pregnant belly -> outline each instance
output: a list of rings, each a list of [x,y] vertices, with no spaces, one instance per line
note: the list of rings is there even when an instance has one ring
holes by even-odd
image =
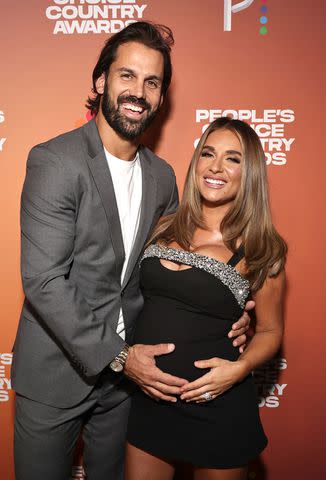
[[[191,380],[195,379],[203,375],[208,370],[198,369],[193,365],[196,360],[206,359],[217,357],[234,361],[238,358],[239,354],[238,350],[232,346],[232,340],[227,337],[232,324],[233,320],[211,316],[191,308],[175,302],[164,301],[160,303],[154,302],[146,302],[143,310],[136,323],[134,343],[150,344],[167,343],[175,343],[175,350],[169,354],[156,356],[156,365],[165,372]]]

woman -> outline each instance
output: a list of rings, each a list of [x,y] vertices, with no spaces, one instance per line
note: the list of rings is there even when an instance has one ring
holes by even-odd
[[[267,189],[265,157],[258,135],[246,123],[228,118],[220,118],[212,123],[204,133],[196,149],[188,171],[183,197],[177,213],[162,220],[157,227],[141,261],[141,281],[146,303],[136,326],[135,343],[151,344],[173,342],[175,349],[172,353],[156,358],[159,369],[189,380],[175,403],[163,401],[157,402],[140,390],[135,394],[130,415],[126,463],[126,480],[172,480],[176,464],[181,463],[191,466],[193,480],[242,480],[246,478],[247,464],[265,448],[267,440],[260,422],[256,395],[251,371],[274,355],[280,347],[283,329],[282,316],[282,299],[285,281],[284,266],[287,246],[272,225]],[[251,294],[256,303],[256,333],[244,353],[240,354],[233,348],[227,333],[233,321],[241,315],[246,299]]]

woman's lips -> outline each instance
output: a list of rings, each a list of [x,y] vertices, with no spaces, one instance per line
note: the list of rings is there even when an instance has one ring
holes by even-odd
[[[218,178],[208,177],[204,177],[204,182],[207,187],[216,189],[220,189],[224,187],[226,183],[226,181],[222,179]]]

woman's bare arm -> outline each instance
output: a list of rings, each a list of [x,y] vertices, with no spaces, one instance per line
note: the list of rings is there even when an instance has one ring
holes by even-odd
[[[231,361],[220,358],[213,358],[195,362],[195,367],[203,369],[208,368],[212,369],[203,376],[181,388],[182,393],[181,398],[186,401],[190,401],[203,402],[202,396],[205,392],[209,392],[214,398],[227,390],[242,379],[258,366],[274,356],[277,352],[281,344],[284,326],[283,323],[283,301],[285,286],[285,273],[283,270],[279,275],[267,278],[261,289],[253,296],[256,303],[256,329],[255,334],[247,348],[240,356],[237,361]]]

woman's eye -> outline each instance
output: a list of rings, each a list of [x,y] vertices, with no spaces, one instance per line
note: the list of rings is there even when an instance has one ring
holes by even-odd
[[[212,157],[213,155],[211,152],[205,151],[201,153],[201,156],[204,157]]]
[[[235,157],[230,157],[227,159],[235,163],[240,164],[240,159]]]

